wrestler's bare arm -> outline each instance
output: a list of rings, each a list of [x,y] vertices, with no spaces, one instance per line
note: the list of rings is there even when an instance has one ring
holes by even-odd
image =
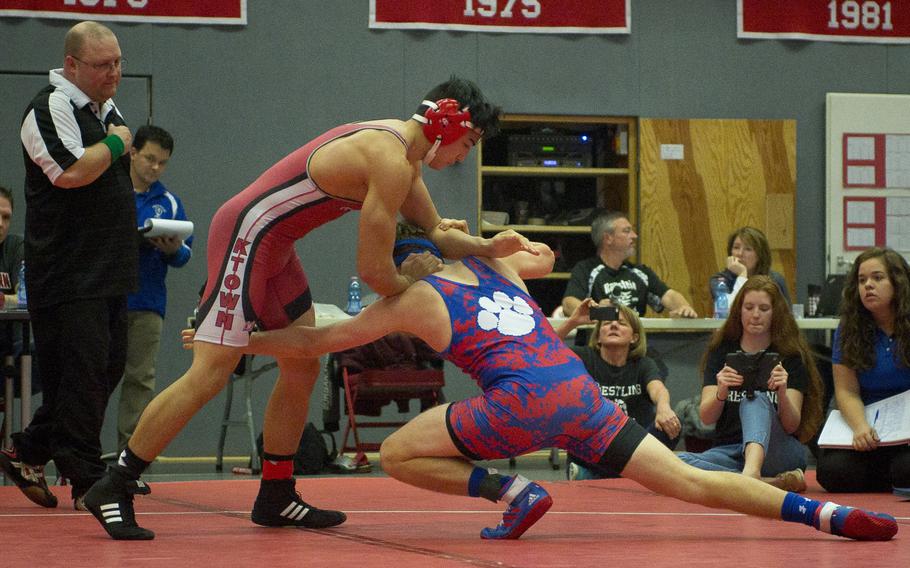
[[[516,273],[520,279],[524,280],[544,277],[552,272],[553,267],[555,260],[555,255],[548,245],[544,243],[529,241],[529,245],[535,250],[531,253],[523,249],[499,260]]]
[[[521,235],[512,231],[503,232],[492,238],[487,238],[471,235],[463,231],[441,226],[442,221],[420,174],[418,165],[415,171],[411,188],[401,208],[401,214],[407,222],[422,228],[428,237],[440,250],[445,258],[456,260],[469,256],[496,258],[508,256],[520,250],[536,254],[535,250],[528,239]]]
[[[532,254],[521,250],[503,258],[493,259],[486,259],[486,262],[498,272],[527,291],[524,279],[540,278],[549,274],[552,270],[555,257],[549,246],[543,243],[529,242],[536,254]]]
[[[440,228],[441,219],[426,186],[421,177],[418,164],[415,168],[410,190],[401,208],[401,214],[407,223],[420,227],[431,241],[439,248],[445,258],[456,260],[469,255],[479,255],[486,256],[485,248],[489,239],[471,235],[464,231],[455,229],[447,230]]]
[[[392,259],[398,213],[409,192],[411,179],[411,167],[402,154],[384,158],[374,157],[371,161],[367,192],[360,214],[357,265],[360,276],[373,291],[383,296],[391,296],[401,293],[411,284],[411,280],[399,274]]]
[[[376,301],[353,318],[318,328],[299,325],[291,326],[278,330],[252,333],[248,347],[241,348],[247,353],[279,357],[317,357],[326,353],[341,351],[372,342],[390,333],[403,332],[413,334],[426,342],[434,349],[441,350],[446,347],[451,336],[449,318],[443,302],[429,284],[419,282],[402,294]]]

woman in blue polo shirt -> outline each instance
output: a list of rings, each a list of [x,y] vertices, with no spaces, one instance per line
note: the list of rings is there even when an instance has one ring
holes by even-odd
[[[910,390],[910,266],[901,255],[890,249],[870,248],[858,256],[845,282],[841,307],[841,321],[834,338],[833,353],[835,394],[838,408],[853,431],[853,449],[826,449],[820,454],[816,478],[826,490],[834,492],[882,492],[910,488],[910,445],[881,446],[874,424],[870,424],[865,415],[865,406],[888,397]]]

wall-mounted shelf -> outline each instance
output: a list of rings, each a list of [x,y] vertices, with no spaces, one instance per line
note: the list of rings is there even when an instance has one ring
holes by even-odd
[[[577,262],[596,253],[590,238],[590,224],[599,208],[626,211],[634,225],[637,221],[637,119],[633,117],[532,115],[513,114],[502,117],[500,133],[481,144],[478,172],[478,224],[481,234],[488,236],[507,229],[512,229],[548,244],[557,253],[557,261],[551,276],[527,283],[532,295],[547,314],[560,304],[572,266]],[[484,220],[484,212],[496,220]]]

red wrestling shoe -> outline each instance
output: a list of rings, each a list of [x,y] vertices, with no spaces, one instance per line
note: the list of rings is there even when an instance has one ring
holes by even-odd
[[[890,515],[845,506],[841,506],[831,502],[827,502],[817,510],[814,525],[820,531],[857,540],[878,541],[890,540],[896,535],[898,528],[895,518]]]

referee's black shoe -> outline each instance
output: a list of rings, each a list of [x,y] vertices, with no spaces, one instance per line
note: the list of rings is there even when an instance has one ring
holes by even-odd
[[[252,511],[251,520],[257,524],[270,527],[281,527],[290,526],[310,528],[326,528],[342,524],[346,519],[346,514],[340,511],[318,509],[304,502],[295,490],[295,479],[265,480],[261,481],[260,489]]]
[[[13,481],[26,497],[33,502],[43,507],[54,508],[58,505],[58,498],[49,490],[44,473],[44,467],[24,463],[17,455],[15,448],[0,450],[0,468],[8,478]]]

